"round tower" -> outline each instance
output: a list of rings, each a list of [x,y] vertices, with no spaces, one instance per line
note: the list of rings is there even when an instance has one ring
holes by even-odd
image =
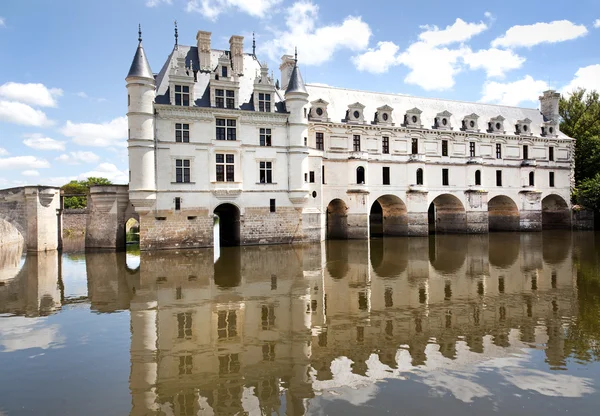
[[[141,28],[139,29],[139,44],[128,74],[126,78],[128,95],[128,148],[130,179],[129,184],[130,198],[136,207],[147,205],[143,202],[148,199],[147,204],[152,205],[155,198],[156,183],[155,168],[155,153],[154,132],[155,128],[154,103],[156,86],[154,76],[147,59],[142,45]]]

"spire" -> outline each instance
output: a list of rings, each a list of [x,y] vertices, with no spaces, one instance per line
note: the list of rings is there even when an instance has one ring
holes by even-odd
[[[142,39],[141,24],[138,30],[138,40],[139,44],[134,57],[128,74],[126,78],[133,77],[147,78],[153,80],[154,80],[154,76],[151,69],[145,54],[142,44]]]
[[[253,35],[252,50],[253,51],[252,54],[255,58],[256,56],[256,45],[255,38],[255,34],[253,31]]]
[[[301,93],[308,94],[303,80],[299,69],[297,65],[297,47],[295,51],[294,66],[292,72],[290,76],[289,82],[284,95],[291,93]]]
[[[175,29],[175,50],[178,50],[178,31],[177,22],[176,19],[174,23]]]

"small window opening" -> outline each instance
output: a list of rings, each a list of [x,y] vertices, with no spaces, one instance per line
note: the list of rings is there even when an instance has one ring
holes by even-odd
[[[274,199],[270,199],[270,212],[272,213],[276,212],[276,200]]]
[[[175,210],[179,211],[181,208],[181,199],[180,197],[176,197],[175,200]]]

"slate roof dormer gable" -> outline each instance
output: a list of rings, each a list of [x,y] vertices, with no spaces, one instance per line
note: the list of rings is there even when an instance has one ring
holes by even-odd
[[[141,37],[134,57],[128,73],[127,78],[133,77],[150,79],[154,82],[154,76],[151,69],[145,54],[145,52],[142,44]]]

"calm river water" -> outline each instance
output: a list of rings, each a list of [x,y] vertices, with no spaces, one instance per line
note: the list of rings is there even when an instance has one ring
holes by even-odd
[[[600,233],[545,232],[414,238],[388,238],[368,241],[331,241],[312,245],[224,248],[215,264],[213,250],[111,253],[45,253],[23,257],[17,249],[0,251],[0,415],[283,415],[390,414],[413,415],[481,415],[493,412],[504,415],[598,415],[600,405]]]

